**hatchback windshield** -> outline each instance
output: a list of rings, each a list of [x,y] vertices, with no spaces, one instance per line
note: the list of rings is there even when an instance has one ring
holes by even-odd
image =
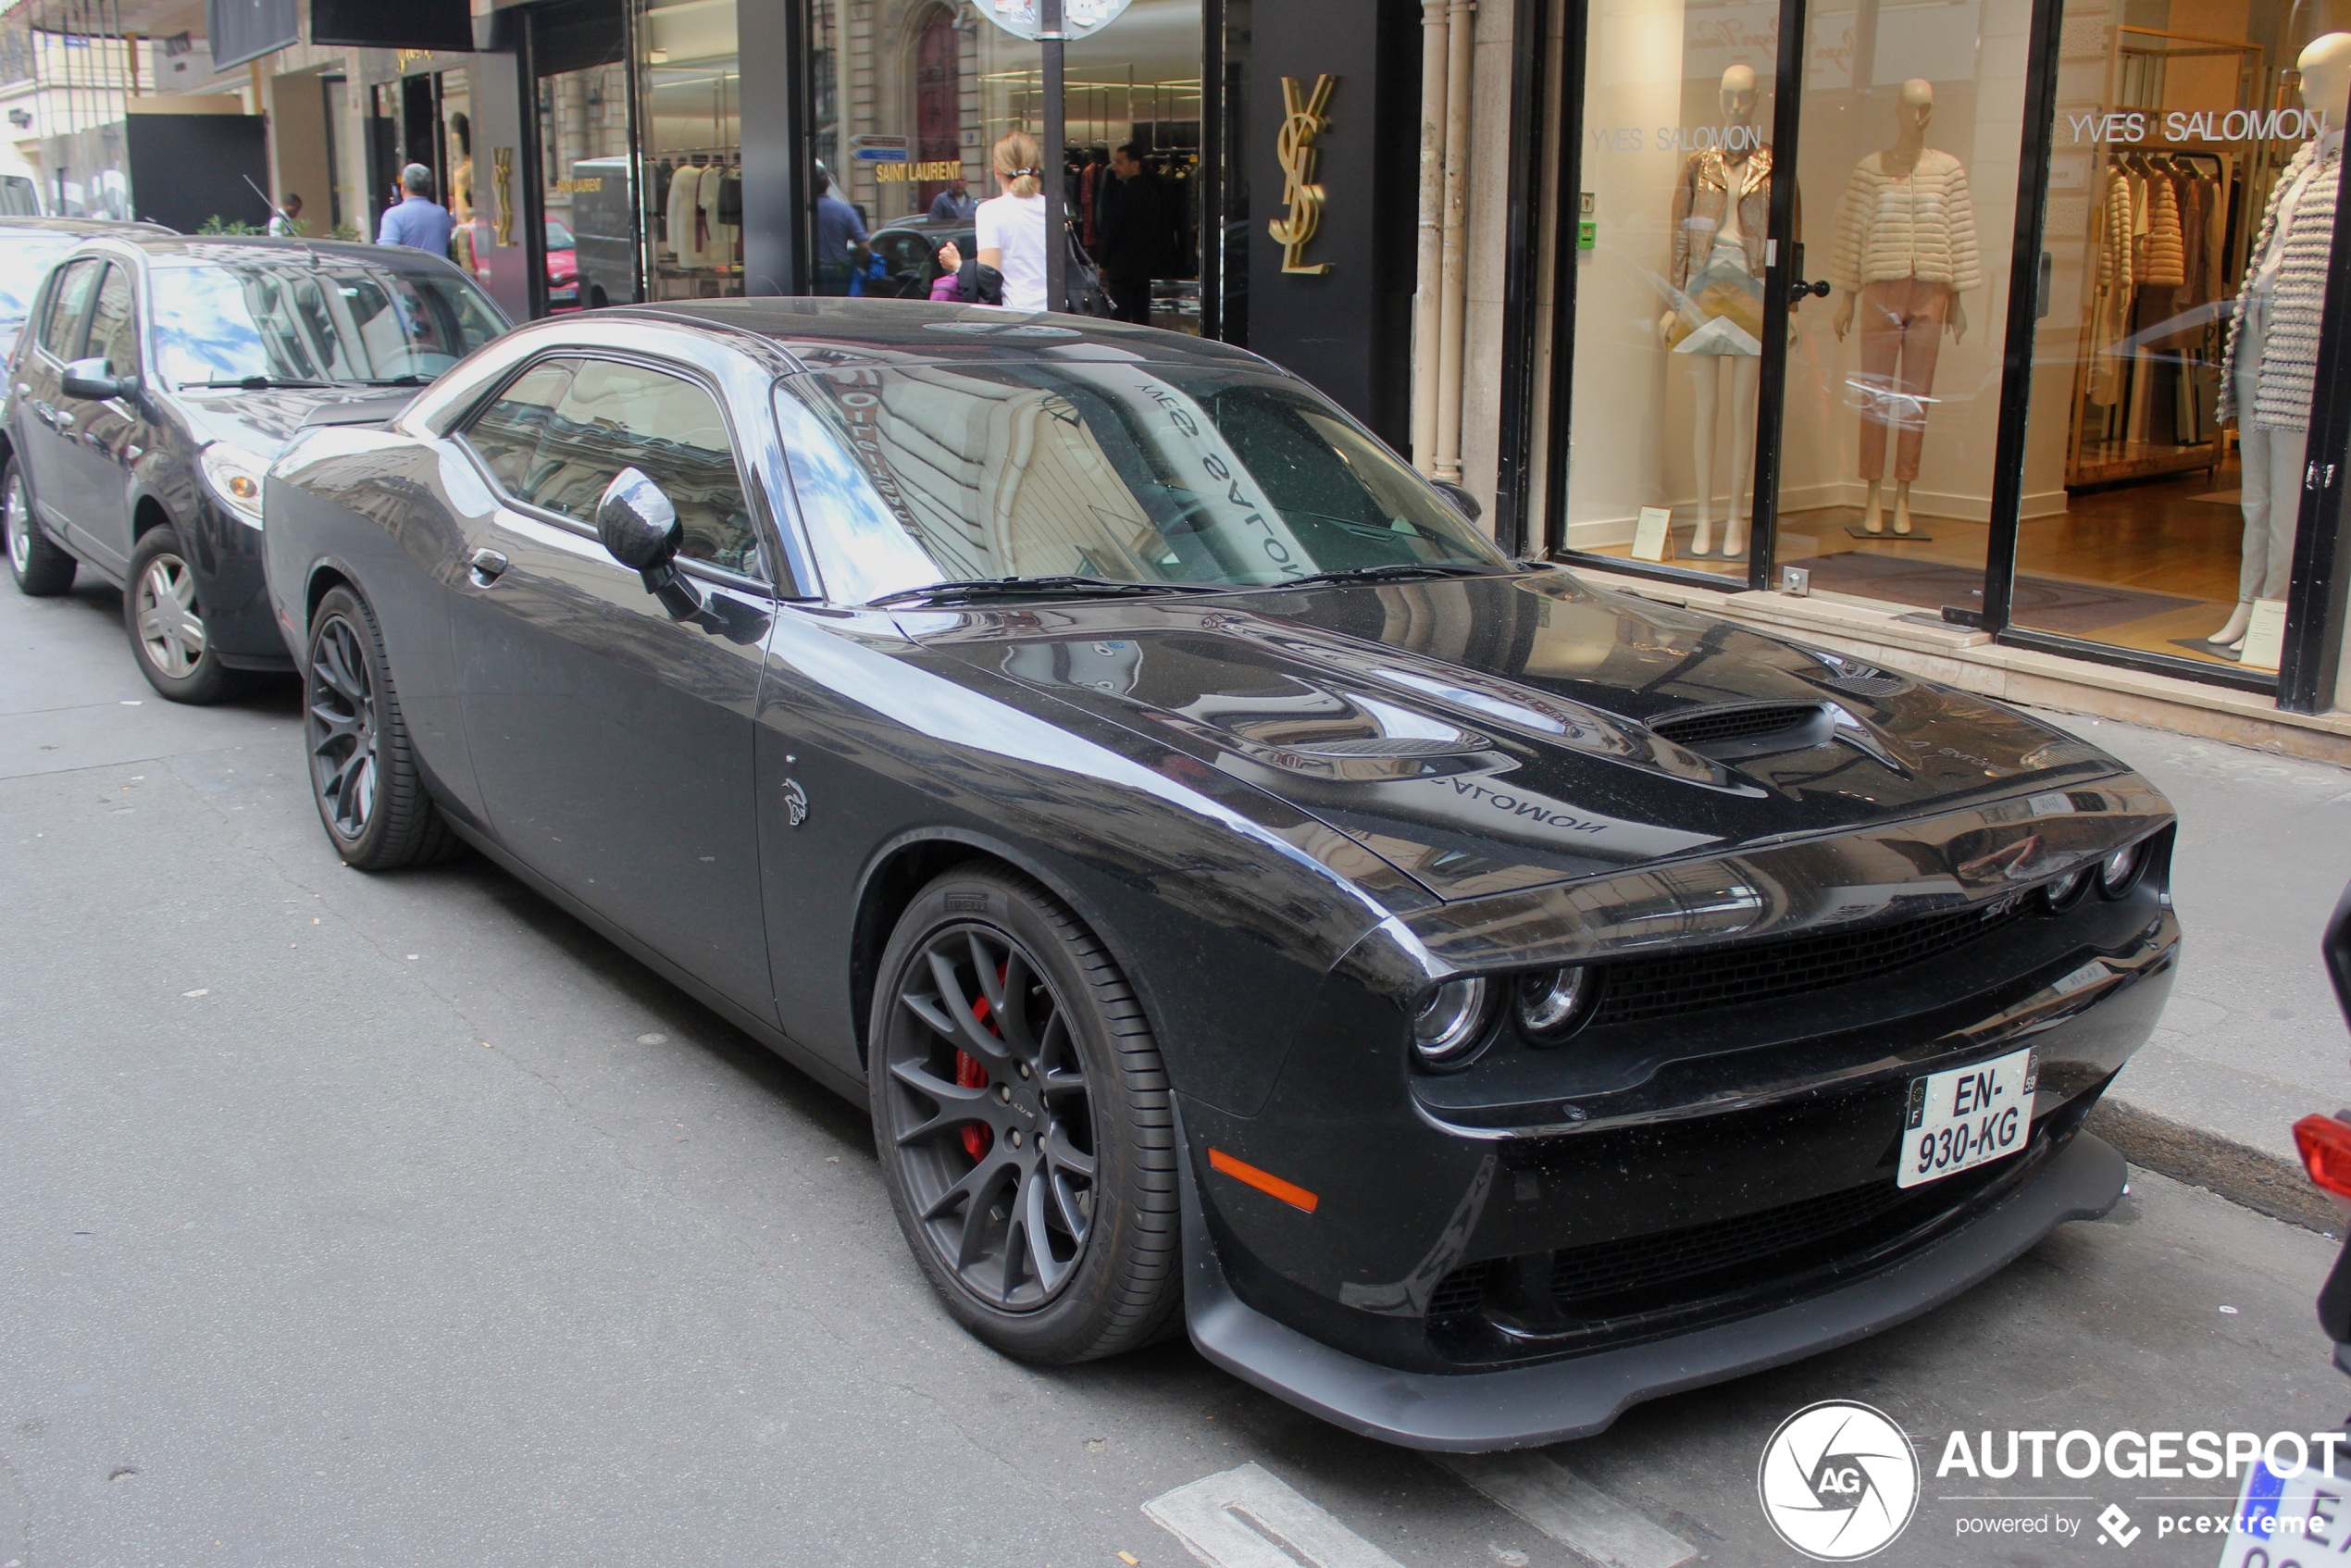
[[[398,270],[354,257],[333,255],[302,266],[275,260],[157,266],[154,271],[154,319],[162,376],[177,385],[236,384],[248,380],[379,383],[429,380],[505,329],[505,323],[487,295],[463,278]]]
[[[839,598],[864,601],[945,581],[1076,575],[1128,583],[1259,587],[1333,572],[1416,568],[1505,569],[1504,557],[1414,474],[1319,394],[1293,380],[1253,367],[1064,361],[909,366],[815,372],[791,378],[777,401],[797,486],[824,554],[828,589]]]

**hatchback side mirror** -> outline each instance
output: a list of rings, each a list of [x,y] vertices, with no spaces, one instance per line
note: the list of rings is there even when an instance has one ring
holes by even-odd
[[[110,360],[93,357],[74,361],[66,366],[62,374],[61,390],[65,396],[86,401],[106,401],[130,395],[138,390],[140,382],[136,375],[119,376],[114,374]]]
[[[1437,479],[1430,482],[1454,507],[1472,522],[1478,521],[1482,516],[1482,506],[1476,496],[1463,486],[1449,480]]]
[[[658,597],[673,618],[685,621],[702,610],[702,598],[691,583],[678,573],[674,563],[682,540],[682,528],[673,504],[655,481],[633,466],[621,470],[609,484],[596,507],[595,523],[603,548],[621,565],[638,571],[648,591]]]

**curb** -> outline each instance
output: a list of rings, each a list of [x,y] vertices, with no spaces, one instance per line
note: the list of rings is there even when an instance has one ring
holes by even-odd
[[[2332,1238],[2345,1234],[2345,1213],[2313,1185],[2298,1164],[2108,1098],[2094,1106],[2084,1123],[2085,1129],[2110,1143],[2133,1164],[2205,1189],[2261,1213]]]

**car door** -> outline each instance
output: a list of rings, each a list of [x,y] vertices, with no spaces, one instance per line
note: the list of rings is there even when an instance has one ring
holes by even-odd
[[[91,305],[105,263],[96,257],[81,257],[67,262],[52,280],[42,305],[32,341],[16,362],[14,440],[35,505],[52,534],[70,535],[68,494],[71,470],[67,459],[77,415],[62,404],[60,384],[64,364],[80,354]]]
[[[753,805],[753,725],[763,662],[759,640],[774,611],[763,551],[745,497],[735,443],[718,397],[688,369],[631,359],[563,355],[528,366],[459,432],[498,487],[494,504],[466,521],[473,566],[451,590],[462,716],[489,824],[509,851],[573,897],[765,1022],[775,1016],[765,943]],[[674,502],[685,532],[680,566],[709,601],[707,616],[681,623],[600,546],[591,520],[611,479],[629,466],[650,475]]]
[[[70,515],[75,541],[105,566],[118,573],[127,569],[131,544],[131,468],[152,439],[141,399],[133,396],[96,401],[59,397],[58,433],[67,437],[56,448],[64,509]],[[116,375],[139,375],[143,369],[133,275],[128,266],[118,260],[107,263],[94,294],[80,358],[105,358]]]

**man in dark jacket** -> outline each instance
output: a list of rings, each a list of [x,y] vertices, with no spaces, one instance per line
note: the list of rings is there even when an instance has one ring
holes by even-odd
[[[1144,148],[1131,142],[1116,148],[1110,160],[1111,180],[1104,181],[1097,199],[1100,253],[1097,258],[1115,319],[1146,324],[1150,323],[1151,281],[1177,273],[1176,216],[1170,192],[1143,162]]]

